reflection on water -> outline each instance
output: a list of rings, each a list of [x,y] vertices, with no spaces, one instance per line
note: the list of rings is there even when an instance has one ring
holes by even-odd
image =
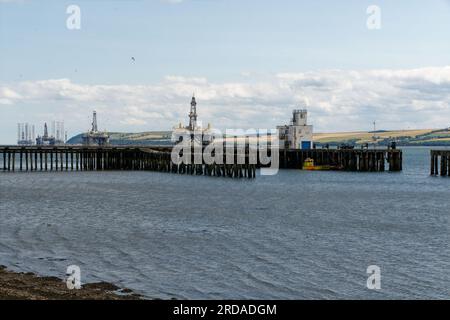
[[[259,176],[253,181],[147,172],[0,173],[0,263],[16,269],[63,277],[67,266],[74,263],[81,267],[83,281],[110,281],[136,290],[151,297],[284,299],[321,298],[448,298],[450,283],[449,217],[450,197],[450,178],[429,177],[429,148],[407,148],[404,152],[404,171],[400,173],[305,172],[297,170],[283,170],[276,176]],[[366,267],[373,264],[380,266],[382,274],[382,290],[376,292],[366,289]]]

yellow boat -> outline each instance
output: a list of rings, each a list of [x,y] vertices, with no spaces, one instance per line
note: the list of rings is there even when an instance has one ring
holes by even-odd
[[[306,158],[303,164],[303,170],[308,170],[312,171],[317,170],[335,170],[338,169],[334,167],[329,165],[316,165],[314,164],[314,160],[311,158]]]

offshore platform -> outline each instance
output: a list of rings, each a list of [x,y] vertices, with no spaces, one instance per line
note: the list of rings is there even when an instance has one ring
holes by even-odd
[[[32,125],[28,123],[18,123],[17,144],[20,145],[26,146],[27,145],[33,145],[34,143],[34,139],[35,129],[34,125]]]
[[[83,135],[82,137],[82,141],[83,145],[90,146],[104,146],[109,145],[109,141],[110,137],[107,132],[101,132],[98,130],[97,119],[97,115],[96,111],[93,111],[93,115],[92,124],[91,130]]]
[[[174,127],[172,133],[171,141],[175,143],[183,141],[183,139],[188,138],[188,141],[194,142],[194,141],[200,144],[208,144],[214,140],[214,136],[212,128],[210,123],[207,124],[209,125],[205,128],[202,127],[201,122],[197,121],[198,117],[197,112],[197,102],[194,94],[191,100],[190,107],[190,111],[188,115],[189,119],[189,123],[186,127],[180,122],[178,126]]]
[[[45,123],[44,126],[44,132],[43,136],[38,136],[36,139],[36,144],[39,145],[54,145],[56,144],[56,140],[54,136],[49,136],[48,131],[47,123]]]
[[[64,122],[63,122],[57,121],[59,122],[53,122],[52,125],[52,129],[53,133],[49,134],[47,123],[44,123],[44,132],[42,136],[39,135],[36,139],[36,145],[64,145],[66,140],[67,140],[67,135],[64,131]]]

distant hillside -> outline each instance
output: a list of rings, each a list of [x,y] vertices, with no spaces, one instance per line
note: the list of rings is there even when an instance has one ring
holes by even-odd
[[[381,130],[374,132],[352,132],[330,133],[318,133],[314,135],[314,141],[317,143],[335,145],[346,143],[347,144],[355,145],[367,143],[375,143],[378,145],[386,145],[390,143],[390,141],[396,141],[398,145],[405,146],[421,146],[450,145],[450,133],[449,129],[440,129],[436,130],[428,129],[423,129],[421,130],[403,130],[391,131]]]
[[[318,133],[314,134],[314,142],[321,144],[337,145],[344,144],[358,145],[366,143],[375,143],[380,146],[384,145],[388,145],[391,141],[395,140],[399,146],[450,146],[450,129],[440,129],[436,130],[430,129],[422,129],[420,130],[398,130],[394,131],[380,130],[373,132],[349,132],[327,133]],[[149,131],[151,132],[133,133],[122,133],[116,132],[110,133],[111,139],[111,143],[115,145],[141,145],[170,144],[171,131]],[[70,144],[82,144],[82,133],[71,138],[68,142]]]
[[[151,131],[153,132],[131,133],[127,133],[113,132],[109,133],[110,135],[110,140],[111,144],[118,145],[151,145],[157,144],[161,145],[170,143],[171,133],[170,131]],[[82,134],[78,134],[68,140],[67,144],[82,144]]]

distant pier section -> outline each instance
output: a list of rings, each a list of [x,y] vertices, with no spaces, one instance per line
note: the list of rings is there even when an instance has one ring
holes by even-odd
[[[280,150],[280,168],[285,169],[304,169],[304,164],[307,159],[312,159],[317,166],[328,166],[336,170],[362,172],[367,172],[402,171],[403,155],[402,150],[390,148],[386,149],[325,149],[309,149],[304,150],[296,149],[288,149]]]
[[[430,174],[433,176],[439,176],[437,175],[446,176],[450,176],[450,150],[431,150],[430,153],[431,153]]]

